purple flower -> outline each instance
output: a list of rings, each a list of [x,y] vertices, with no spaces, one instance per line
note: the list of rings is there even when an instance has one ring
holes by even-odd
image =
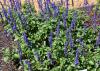
[[[66,31],[66,39],[69,39],[69,33],[71,33],[71,29],[69,27]]]
[[[93,5],[89,6],[88,6],[85,8],[88,15],[90,15],[91,10],[92,12]]]
[[[71,33],[70,32],[69,39],[69,43],[71,48],[75,47],[74,46],[74,44]]]
[[[20,5],[19,1],[17,0],[14,1],[15,3],[14,7],[15,5],[14,9],[15,7],[15,11],[20,11],[21,6]]]
[[[48,51],[47,53],[47,57],[50,61],[52,58],[52,56],[50,51]]]
[[[73,18],[71,22],[71,28],[74,29],[76,22],[77,14],[76,10],[73,14]]]
[[[66,15],[65,19],[68,15],[68,9],[66,7],[65,13],[65,17]]]
[[[8,17],[6,9],[2,6],[2,11],[4,15],[6,18],[7,20],[8,18]]]
[[[12,18],[13,17],[12,14],[10,6],[8,9],[8,15]]]
[[[6,0],[4,0],[4,4],[6,5]]]
[[[54,11],[54,15],[53,16],[54,18],[58,16],[59,14],[59,7],[56,6],[54,2],[52,4],[51,2],[51,7],[52,7]]]
[[[22,50],[19,42],[17,40],[18,50],[19,56],[20,58],[20,62],[22,62]]]
[[[58,36],[60,32],[60,21],[59,21],[57,26],[56,29],[56,35],[58,38]]]
[[[8,16],[10,16],[10,18],[9,18],[12,23],[15,23],[15,21],[12,14],[11,8],[9,6],[8,11]]]
[[[10,6],[10,7],[14,7],[13,6],[12,0],[9,0]]]
[[[61,2],[61,5],[63,5],[63,0],[59,1]]]
[[[66,19],[63,19],[64,26],[65,30],[67,27],[66,26],[67,22]]]
[[[84,4],[85,6],[88,5],[88,1],[86,0],[84,0]]]
[[[76,51],[75,62],[74,60],[75,65],[78,65],[79,63],[79,52],[78,47]]]
[[[58,16],[59,14],[59,8],[57,7],[55,7],[54,12],[54,18]]]
[[[63,12],[62,17],[62,19],[65,19],[65,12]]]
[[[7,30],[4,30],[4,34],[7,34]]]
[[[30,61],[26,60],[25,62],[28,66],[28,71],[32,71],[31,68],[31,66]]]
[[[53,34],[54,33],[50,32],[50,35],[48,39],[50,46],[50,48],[52,48],[52,44]]]
[[[49,14],[50,10],[48,2],[45,2],[45,10],[47,14],[48,12]]]
[[[69,6],[69,0],[66,0],[66,7],[68,10]]]
[[[24,40],[28,46],[28,39],[26,34],[24,32],[23,35]]]
[[[42,6],[43,6],[42,1],[43,0],[38,0],[39,7],[41,11],[43,11]]]
[[[50,0],[46,0],[46,3],[50,4],[51,3]]]
[[[64,45],[64,55],[67,56],[67,47],[69,43],[67,40]]]
[[[16,23],[15,23],[12,28],[13,31],[17,30],[17,28]]]
[[[100,33],[99,31],[98,36],[96,42],[96,46],[99,46],[100,44]]]
[[[26,18],[22,12],[20,10],[19,12],[18,10],[17,15],[19,18],[22,24],[23,28],[27,29],[27,27],[28,27]]]
[[[84,47],[84,43],[82,39],[83,38],[80,38],[75,41],[79,42],[82,47]]]
[[[93,18],[92,19],[93,28],[96,32],[96,13],[95,11]]]
[[[52,1],[51,6],[54,10],[55,8],[56,7],[54,2],[53,3]]]

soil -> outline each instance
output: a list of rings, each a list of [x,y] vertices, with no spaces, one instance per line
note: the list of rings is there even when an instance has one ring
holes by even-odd
[[[12,39],[10,35],[8,37],[7,34],[4,33],[4,30],[2,25],[0,23],[0,71],[19,71],[15,68],[17,67],[15,66],[13,61],[11,61],[7,62],[7,63],[3,61],[3,54],[2,49],[5,48],[9,48],[11,51],[12,47],[11,49],[12,43]]]

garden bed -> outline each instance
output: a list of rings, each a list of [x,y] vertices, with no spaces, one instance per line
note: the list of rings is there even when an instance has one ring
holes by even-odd
[[[5,33],[10,33],[13,38],[13,42],[16,42],[15,46],[12,42],[12,48],[13,46],[11,53],[9,53],[9,49],[7,48],[3,50],[4,61],[7,62],[11,60],[15,67],[16,70],[16,68],[20,71],[19,69],[21,69],[25,71],[75,71],[82,70],[86,69],[90,71],[99,71],[100,69],[100,62],[99,64],[100,56],[100,23],[99,18],[100,11],[99,13],[100,8],[99,5],[97,5],[91,8],[89,11],[90,7],[87,7],[81,10],[79,9],[70,9],[59,6],[57,6],[53,3],[46,2],[46,4],[45,9],[40,6],[41,11],[40,12],[38,15],[35,14],[36,12],[29,2],[25,3],[25,5],[20,5],[19,1],[15,3],[14,7],[8,7],[7,11],[2,5],[2,12],[0,11],[2,16],[1,17],[5,24],[4,23],[4,28],[7,32]],[[11,55],[11,58],[9,58],[9,55]],[[9,47],[10,49],[10,46],[8,46]]]

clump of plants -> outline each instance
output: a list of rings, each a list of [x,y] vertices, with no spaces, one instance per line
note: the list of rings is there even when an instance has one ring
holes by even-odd
[[[90,6],[85,8],[86,11],[82,11],[75,9],[69,9],[67,4],[66,8],[59,6],[58,7],[55,3],[48,1],[45,2],[45,7],[41,6],[43,5],[39,0],[40,13],[38,14],[37,15],[34,9],[34,5],[33,7],[29,1],[28,1],[23,5],[17,0],[16,0],[14,5],[13,7],[9,6],[6,10],[2,4],[2,10],[0,15],[2,15],[1,17],[4,22],[5,26],[4,26],[7,33],[11,33],[14,38],[14,42],[15,41],[17,46],[13,46],[14,48],[14,50],[12,52],[12,59],[16,64],[16,65],[19,69],[20,67],[25,71],[76,71],[86,69],[93,71],[99,71],[100,69],[100,27],[99,25],[97,26],[96,20],[98,20],[99,12],[100,9],[98,5],[95,7]],[[89,10],[90,8],[93,9],[93,15],[90,17],[89,13],[91,13],[91,10]],[[90,20],[91,18],[91,25],[87,25],[90,23],[86,22]],[[7,57],[7,55],[4,56]]]

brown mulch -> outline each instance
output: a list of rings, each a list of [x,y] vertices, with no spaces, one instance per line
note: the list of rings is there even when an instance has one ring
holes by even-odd
[[[4,33],[4,29],[2,25],[0,23],[0,71],[20,71],[16,69],[16,66],[15,66],[13,61],[8,61],[7,63],[3,61],[3,54],[2,49],[5,48],[10,48],[8,49],[12,50],[12,41],[13,43],[11,35],[6,36],[8,35]]]

